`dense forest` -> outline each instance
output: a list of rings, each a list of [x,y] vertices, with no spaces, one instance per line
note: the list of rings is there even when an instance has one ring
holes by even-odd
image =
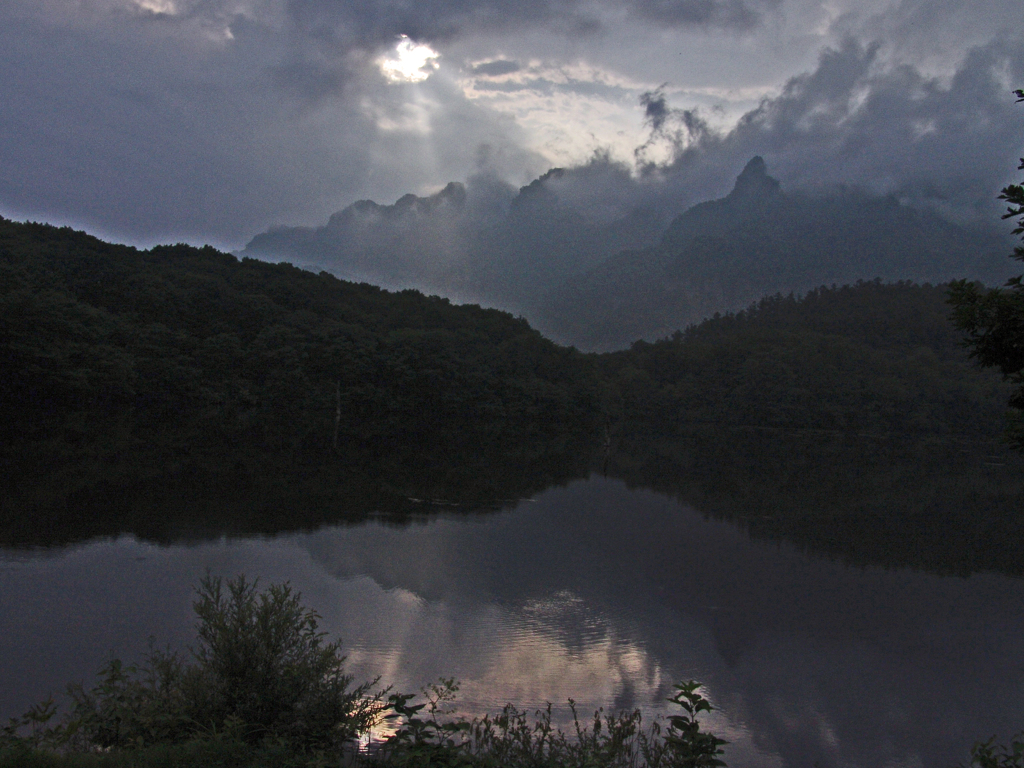
[[[109,491],[144,483],[147,497],[184,483],[191,488],[221,486],[215,497],[236,496],[239,489],[269,485],[286,472],[290,493],[346,487],[355,507],[379,504],[382,476],[392,496],[446,497],[457,488],[478,502],[530,491],[579,455],[572,442],[592,436],[598,405],[594,365],[576,352],[553,345],[519,318],[408,291],[395,293],[293,268],[181,245],[143,251],[106,243],[69,229],[1,221],[0,234],[0,414],[9,435],[2,450],[6,528],[17,528],[24,516],[13,511],[23,504],[69,509],[75,519],[91,494],[104,509],[113,503]],[[369,485],[356,504],[351,489]]]
[[[678,435],[698,424],[763,429],[810,429],[872,435],[933,433],[991,437],[1004,414],[1007,390],[996,374],[978,372],[969,362],[959,335],[949,321],[945,287],[874,281],[849,286],[815,289],[798,298],[793,295],[768,297],[742,311],[712,318],[655,343],[636,342],[629,350],[600,356],[603,371],[621,400],[622,415],[667,435]]]
[[[781,536],[859,562],[909,563],[942,571],[1020,570],[1006,542],[1019,540],[1020,461],[1000,442],[1009,390],[997,373],[974,367],[950,321],[946,286],[869,282],[766,298],[750,306],[615,353],[586,354],[548,342],[522,318],[407,291],[395,293],[303,270],[181,245],[142,251],[101,241],[70,229],[2,221],[0,225],[0,410],[10,438],[4,442],[0,540],[7,544],[60,542],[127,530],[154,540],[287,529],[384,514],[401,521],[439,509],[485,512],[594,470],[669,492],[707,513],[737,519],[756,535]]]
[[[931,570],[962,573],[992,569],[1020,574],[1021,567],[1015,544],[1024,534],[1020,505],[1022,461],[1001,438],[1010,388],[995,371],[981,371],[972,363],[949,319],[946,286],[870,283],[813,290],[802,297],[776,295],[737,313],[716,317],[656,343],[638,342],[628,351],[601,356],[602,375],[615,396],[609,471],[633,484],[667,491],[704,512],[739,521],[755,535],[786,539],[857,563],[911,564]]]

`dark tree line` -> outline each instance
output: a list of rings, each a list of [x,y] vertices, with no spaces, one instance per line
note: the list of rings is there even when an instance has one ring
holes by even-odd
[[[948,318],[945,287],[876,281],[814,290],[801,297],[776,295],[764,299],[741,312],[718,316],[656,343],[636,342],[629,351],[604,356],[602,369],[617,397],[616,405],[625,421],[652,429],[662,436],[683,435],[702,425],[763,430],[813,430],[862,435],[957,435],[965,437],[991,437],[998,432],[1004,411],[1005,388],[996,376],[974,371]]]
[[[345,484],[365,474],[386,475],[396,495],[445,495],[463,466],[479,496],[513,496],[528,472],[512,470],[515,482],[489,481],[503,461],[528,467],[547,477],[537,464],[558,464],[565,444],[593,435],[598,409],[594,367],[584,356],[546,341],[521,318],[408,291],[395,293],[297,269],[180,245],[141,250],[106,243],[71,229],[0,221],[0,418],[9,434],[0,452],[4,480],[57,498],[98,482],[126,485],[145,477],[238,476],[240,485],[285,473],[302,477],[326,471],[325,484]]]
[[[962,281],[951,284],[950,301],[954,308],[954,321],[957,327],[967,334],[967,341],[972,355],[980,365],[998,369],[1015,388],[1009,400],[1011,408],[1010,438],[1018,449],[1024,450],[1024,282],[1024,274],[1010,278],[1002,289],[986,289],[979,284]],[[999,198],[1009,204],[1003,219],[1016,219],[1015,235],[1024,235],[1024,185],[1012,184],[1003,189]],[[1014,248],[1012,258],[1024,262],[1024,248],[1019,245]],[[1024,101],[1024,90],[1017,90],[1018,103]],[[1024,171],[1024,157],[1017,168]]]
[[[0,221],[0,415],[7,434],[1,448],[0,542],[53,543],[127,530],[155,540],[308,527],[384,512],[399,521],[437,509],[490,510],[597,468],[639,484],[666,490],[709,512],[759,522],[752,528],[867,561],[914,562],[963,571],[986,566],[986,556],[883,552],[889,541],[910,540],[909,531],[933,530],[941,541],[969,542],[979,553],[999,541],[1017,540],[1007,506],[1018,491],[1014,466],[998,443],[1011,386],[973,364],[948,318],[946,287],[877,281],[765,298],[744,311],[712,318],[663,340],[604,355],[584,355],[545,340],[521,318],[406,291],[394,293],[309,272],[182,245],[139,251],[65,229]],[[865,545],[865,529],[879,534]]]

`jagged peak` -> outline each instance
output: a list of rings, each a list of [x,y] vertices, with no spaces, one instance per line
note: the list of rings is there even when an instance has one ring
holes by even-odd
[[[534,196],[538,196],[551,193],[545,188],[545,183],[549,180],[562,178],[565,174],[565,169],[558,167],[550,169],[538,178],[533,180],[530,184],[520,187],[518,197],[523,198]]]
[[[466,198],[466,188],[461,182],[450,182],[441,190],[431,195],[420,197],[411,193],[402,196],[392,205],[381,205],[371,200],[360,200],[331,216],[327,224],[329,228],[342,226],[354,216],[361,215],[365,217],[376,216],[389,218],[400,217],[410,213],[415,214],[429,214],[442,207],[460,209],[464,206]]]
[[[733,189],[729,196],[730,198],[737,197],[763,196],[777,193],[780,188],[780,181],[768,175],[765,160],[760,156],[754,156],[746,165],[737,178]]]

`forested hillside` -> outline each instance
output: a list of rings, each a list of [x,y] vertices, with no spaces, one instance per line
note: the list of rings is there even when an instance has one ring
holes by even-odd
[[[872,283],[817,289],[801,297],[776,295],[735,314],[722,315],[655,343],[637,342],[630,350],[601,356],[603,376],[615,394],[607,471],[634,484],[665,490],[701,510],[741,522],[755,535],[783,538],[860,563],[910,564],[933,570],[967,573],[982,569],[1021,573],[1016,543],[1024,533],[1020,507],[1024,463],[1002,439],[1009,385],[994,371],[978,370],[948,319],[947,286]]]
[[[665,434],[679,434],[698,424],[752,428],[813,429],[864,434],[955,434],[963,436],[997,435],[1005,410],[1007,388],[996,374],[976,370],[948,318],[945,286],[874,282],[814,290],[801,297],[776,295],[763,300],[738,313],[719,316],[654,343],[636,342],[629,351],[605,355],[603,365],[622,398],[623,414]]]
[[[4,422],[0,539],[8,543],[48,543],[128,530],[155,540],[314,526],[381,512],[400,520],[434,510],[490,510],[595,469],[678,495],[701,510],[747,521],[755,532],[783,536],[866,561],[907,562],[964,571],[988,567],[1001,542],[1016,541],[1021,463],[1000,444],[1009,388],[996,373],[974,367],[950,321],[946,286],[873,282],[773,297],[621,352],[587,355],[550,343],[522,319],[409,291],[395,293],[298,269],[181,245],[143,251],[106,243],[71,229],[0,221],[0,415]],[[921,551],[893,554],[890,548],[926,522],[938,539],[916,536]],[[1017,556],[1008,550],[997,567],[1013,571]]]
[[[347,283],[330,276],[181,245],[142,251],[106,243],[71,229],[0,221],[0,419],[5,425],[2,474],[9,484],[47,477],[39,486],[56,496],[99,481],[126,484],[144,477],[186,474],[264,476],[275,472],[354,467],[370,462],[391,468],[387,482],[416,494],[443,493],[452,456],[466,457],[464,472],[493,495],[512,494],[493,473],[478,471],[481,463],[532,465],[534,452],[556,465],[549,452],[569,435],[590,435],[597,408],[593,366],[576,352],[553,345],[519,318],[409,291],[393,294],[372,286]]]

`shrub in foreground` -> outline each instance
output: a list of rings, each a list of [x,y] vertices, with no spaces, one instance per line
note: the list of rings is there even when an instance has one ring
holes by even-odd
[[[712,768],[725,765],[720,758],[724,741],[702,730],[697,717],[712,709],[696,682],[680,684],[671,700],[683,710],[663,723],[657,720],[644,728],[639,710],[611,715],[595,713],[592,723],[581,722],[571,701],[574,723],[568,734],[553,724],[551,706],[532,717],[508,704],[500,714],[467,720],[454,718],[450,706],[458,686],[450,679],[424,690],[426,701],[414,704],[414,696],[373,690],[377,680],[353,687],[338,645],[318,629],[319,615],[305,608],[288,585],[272,585],[262,591],[242,576],[226,582],[207,576],[196,589],[197,645],[187,656],[154,650],[140,668],[110,660],[92,688],[69,685],[70,709],[61,720],[51,698],[0,729],[0,768],[184,768],[214,766],[225,768],[284,768],[340,766],[371,768],[414,768],[430,766],[629,768]],[[355,745],[383,720],[391,720],[393,735],[360,751]]]
[[[568,734],[553,725],[551,706],[537,712],[533,719],[510,703],[498,715],[468,720],[446,718],[452,713],[442,707],[453,699],[457,686],[450,680],[428,690],[426,703],[411,704],[411,695],[393,695],[389,701],[392,711],[389,716],[402,720],[397,732],[379,747],[362,758],[372,768],[426,768],[434,766],[481,768],[710,768],[727,765],[719,758],[725,741],[700,729],[698,715],[713,708],[701,694],[699,683],[692,681],[676,686],[676,694],[670,701],[680,706],[684,713],[670,717],[664,735],[658,719],[644,729],[640,710],[609,715],[596,712],[590,725],[580,721],[574,701],[569,700],[574,725]],[[420,716],[426,707],[427,717]]]
[[[977,742],[971,751],[971,761],[966,768],[1024,768],[1024,732],[1013,739],[1009,745],[996,744],[994,737],[984,742]]]
[[[57,710],[52,700],[38,705],[3,729],[0,746],[71,751],[143,749],[157,745],[182,744],[199,740],[221,740],[251,746],[273,744],[299,756],[337,749],[368,730],[385,710],[384,692],[371,693],[375,680],[352,688],[338,642],[328,642],[318,627],[319,615],[301,605],[300,596],[287,585],[273,585],[262,591],[242,576],[227,582],[209,576],[201,581],[193,607],[198,618],[198,643],[187,658],[179,654],[153,650],[142,667],[126,666],[114,658],[100,671],[98,683],[89,690],[79,684],[69,686],[70,710],[61,723],[51,725]]]

